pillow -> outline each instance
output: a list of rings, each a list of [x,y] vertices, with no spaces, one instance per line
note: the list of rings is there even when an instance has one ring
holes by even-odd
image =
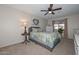
[[[43,29],[39,28],[38,27],[37,32],[42,32],[42,30]]]
[[[37,32],[38,30],[36,28],[32,28],[32,32]]]
[[[34,28],[33,27],[32,32],[42,32],[42,29],[40,28]]]
[[[49,33],[53,32],[53,27],[51,26],[47,26],[46,28],[46,32],[50,32]]]

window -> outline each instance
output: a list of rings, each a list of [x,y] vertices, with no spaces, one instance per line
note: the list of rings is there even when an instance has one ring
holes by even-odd
[[[64,24],[59,24],[59,28],[63,28],[64,30]]]
[[[59,28],[63,28],[64,30],[64,24],[54,24],[54,29],[58,30]]]
[[[54,24],[54,29],[58,29],[58,24]]]

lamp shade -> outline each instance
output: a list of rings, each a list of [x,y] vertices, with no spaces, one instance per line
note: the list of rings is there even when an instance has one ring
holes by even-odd
[[[27,20],[25,19],[21,19],[20,21],[20,25],[23,27],[27,26]]]

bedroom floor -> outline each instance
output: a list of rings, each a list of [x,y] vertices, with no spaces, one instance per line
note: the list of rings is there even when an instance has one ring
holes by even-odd
[[[74,55],[74,45],[73,40],[63,39],[65,40],[63,40],[54,48],[52,52],[51,52],[45,48],[41,47],[41,46],[36,44],[32,42],[28,43],[27,45],[22,43],[14,45],[8,47],[0,48],[0,55]]]

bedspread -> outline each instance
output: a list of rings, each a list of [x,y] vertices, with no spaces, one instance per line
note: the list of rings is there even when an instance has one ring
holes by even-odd
[[[50,33],[42,32],[31,32],[30,37],[31,39],[39,42],[50,47],[51,48],[53,48],[60,39],[60,35],[58,33],[54,32]]]

